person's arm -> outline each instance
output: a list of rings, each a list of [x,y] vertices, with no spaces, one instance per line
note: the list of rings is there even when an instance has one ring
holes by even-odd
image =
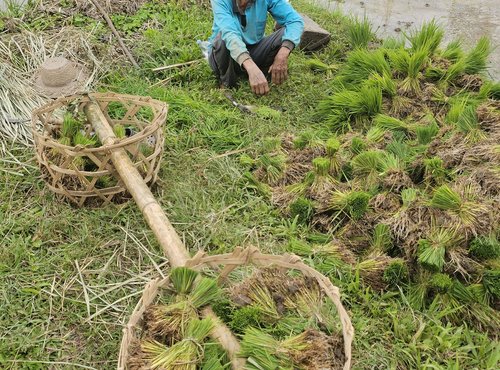
[[[271,74],[273,83],[280,84],[284,82],[288,76],[288,57],[292,50],[299,45],[304,27],[304,23],[302,18],[288,2],[287,0],[268,0],[268,10],[279,25],[286,27],[282,39],[282,46],[276,56],[272,65],[269,70]]]
[[[241,66],[247,71],[249,78],[249,82],[252,90],[255,94],[262,95],[269,92],[269,87],[266,79],[263,73],[253,61],[242,38],[241,31],[238,22],[233,15],[232,2],[228,2],[223,0],[211,0],[212,8],[215,22],[221,30],[221,37],[230,53],[231,57]]]
[[[282,39],[282,46],[291,50],[299,45],[304,28],[304,23],[302,18],[299,13],[295,10],[287,0],[267,0],[268,6],[268,10],[278,24],[286,28],[285,29]]]

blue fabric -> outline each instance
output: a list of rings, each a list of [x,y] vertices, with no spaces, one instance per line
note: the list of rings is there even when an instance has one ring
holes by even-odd
[[[245,11],[246,19],[246,27],[243,28],[240,22],[239,14],[234,4],[234,0],[211,0],[214,19],[212,30],[213,32],[209,40],[211,44],[219,33],[225,43],[233,59],[237,60],[240,55],[248,52],[246,45],[253,45],[259,42],[264,36],[268,11],[277,23],[285,27],[285,31],[283,36],[283,40],[289,40],[297,47],[300,41],[303,30],[304,24],[301,17],[286,0],[256,0],[253,4],[249,5]]]

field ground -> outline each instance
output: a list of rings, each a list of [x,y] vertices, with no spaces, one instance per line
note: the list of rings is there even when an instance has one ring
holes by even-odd
[[[154,193],[192,253],[201,250],[217,253],[230,251],[236,246],[256,245],[264,251],[277,254],[286,252],[289,241],[313,233],[308,227],[297,225],[284,218],[270,202],[245,184],[238,154],[255,149],[263,139],[293,133],[312,127],[328,130],[315,116],[317,102],[328,95],[331,81],[322,74],[313,73],[307,65],[308,56],[294,51],[290,61],[291,78],[282,86],[272,86],[269,96],[255,98],[245,82],[232,94],[238,101],[258,106],[281,108],[283,112],[248,116],[232,107],[216,84],[206,63],[199,63],[182,69],[155,74],[149,68],[200,58],[196,39],[205,39],[210,35],[211,13],[205,2],[179,1],[167,2],[149,1],[136,14],[127,17],[115,15],[114,21],[143,67],[139,73],[125,63],[115,63],[100,83],[98,90],[151,96],[170,104],[160,179]],[[168,274],[168,264],[134,202],[103,208],[76,208],[58,200],[44,185],[30,149],[5,145],[0,164],[0,367],[10,369],[77,368],[111,369],[115,366],[122,326],[133,308],[144,284],[159,272]],[[345,305],[349,311],[356,331],[353,369],[495,369],[500,358],[500,348],[497,341],[468,327],[446,324],[433,314],[413,310],[400,289],[380,294],[362,285],[356,275],[340,276],[332,275],[333,282],[340,287]],[[300,0],[293,3],[331,32],[333,42],[316,57],[328,64],[341,64],[348,49],[346,26],[349,21],[339,14],[329,14]],[[61,23],[60,15],[53,13],[43,17],[25,17],[24,28],[48,32]],[[73,15],[64,25],[90,29],[97,21],[84,15]],[[102,24],[92,36],[96,44],[108,31]],[[164,85],[150,86],[164,78],[170,78]],[[64,1],[61,6],[71,7],[73,1]]]

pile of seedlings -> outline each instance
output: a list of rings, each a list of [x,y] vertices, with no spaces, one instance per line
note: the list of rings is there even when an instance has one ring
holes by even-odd
[[[133,343],[128,362],[129,369],[224,369],[230,366],[228,357],[222,348],[208,337],[214,324],[210,319],[199,319],[200,309],[207,305],[211,305],[215,313],[239,338],[241,345],[241,356],[246,358],[246,369],[341,369],[344,363],[343,342],[334,306],[329,304],[315,281],[287,274],[276,269],[259,270],[241,280],[241,274],[237,277],[240,281],[226,288],[219,287],[214,279],[202,276],[193,270],[183,267],[171,269],[170,284],[158,303],[149,307],[144,314],[144,328],[140,337]]]
[[[444,32],[431,21],[402,41],[388,40],[376,47],[359,39],[371,35],[364,30],[355,37],[357,47],[348,54],[346,61],[333,80],[330,94],[318,104],[317,114],[322,124],[299,135],[267,140],[253,153],[241,156],[241,163],[249,169],[246,175],[249,185],[271,199],[284,215],[327,235],[328,243],[316,238],[308,241],[292,240],[289,249],[298,255],[312,257],[317,270],[338,275],[352,271],[376,291],[400,289],[415,309],[426,309],[449,321],[461,324],[465,322],[495,334],[500,328],[500,245],[499,241],[500,197],[500,85],[485,79],[486,61],[491,48],[488,39],[482,38],[472,50],[465,52],[459,42],[451,42],[445,47],[440,46]]]

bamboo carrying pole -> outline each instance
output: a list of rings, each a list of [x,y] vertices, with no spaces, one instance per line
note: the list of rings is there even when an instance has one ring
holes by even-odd
[[[190,257],[186,248],[155,198],[123,148],[110,152],[111,159],[121,179],[134,199],[160,244],[172,267],[184,266]],[[217,317],[209,306],[201,311],[203,316],[213,319],[216,324],[211,336],[220,343],[229,355],[233,369],[242,369],[246,360],[237,356],[241,346],[232,333]],[[84,106],[84,111],[103,145],[113,144],[117,138],[99,106],[93,101]]]

